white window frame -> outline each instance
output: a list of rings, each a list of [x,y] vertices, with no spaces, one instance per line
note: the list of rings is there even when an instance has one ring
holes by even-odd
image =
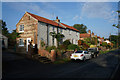
[[[19,32],[24,32],[24,25],[22,24],[23,25],[19,25]],[[21,29],[22,26],[22,31]]]
[[[24,46],[24,39],[22,38],[19,39],[19,46]],[[21,39],[23,40],[23,44],[20,44],[20,40]]]

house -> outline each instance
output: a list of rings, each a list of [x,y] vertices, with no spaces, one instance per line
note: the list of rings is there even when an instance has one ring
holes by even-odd
[[[103,41],[104,43],[104,38],[102,38],[99,36],[97,36],[98,40],[100,43],[101,45],[102,43]]]
[[[103,41],[107,43],[107,44],[111,44],[112,43],[108,40]]]
[[[1,34],[0,35],[0,42],[2,42],[2,48],[8,48],[8,38],[5,36]]]
[[[80,34],[80,40],[84,40],[86,38],[96,37],[96,35],[94,35],[93,31],[91,34],[91,30],[88,30],[88,33],[86,33]]]
[[[66,37],[64,37],[62,41],[61,39],[61,43],[66,40],[69,39],[71,43],[76,44],[78,44],[79,36],[80,35],[79,31],[71,26],[65,24],[60,22],[61,21],[57,18],[59,17],[56,17],[56,20],[50,20],[46,18],[39,16],[28,12],[27,11],[16,25],[16,31],[19,33],[21,33],[19,38],[17,38],[18,47],[20,48],[22,47],[26,48],[26,51],[28,51],[28,45],[31,40],[33,45],[37,45],[38,50],[39,49],[41,44],[40,44],[42,40],[44,42],[46,46],[57,46],[57,40],[50,35],[50,32],[60,33],[64,35]]]

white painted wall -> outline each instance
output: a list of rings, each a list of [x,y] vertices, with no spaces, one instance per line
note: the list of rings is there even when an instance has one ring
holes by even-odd
[[[59,33],[61,30],[62,29],[62,32],[65,37],[64,36],[63,41],[68,40],[69,39],[71,43],[76,44],[77,46],[78,42],[80,33],[69,29],[67,29],[58,28]],[[37,41],[38,45],[38,49],[39,48],[40,42],[40,40],[42,40],[46,43],[47,43],[47,28],[46,23],[38,22],[38,41],[37,39],[38,43]],[[57,33],[57,27],[50,25],[48,25],[49,29],[49,33],[52,32],[53,32],[53,26],[54,28],[55,33]],[[53,46],[53,40],[51,35],[48,35],[49,37],[49,46]],[[57,41],[58,40],[54,39],[54,46],[57,46]]]

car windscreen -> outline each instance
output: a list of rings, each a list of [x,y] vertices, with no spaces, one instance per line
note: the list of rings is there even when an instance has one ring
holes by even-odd
[[[74,53],[82,53],[84,51],[77,51]]]
[[[93,51],[95,49],[88,49],[88,51]]]

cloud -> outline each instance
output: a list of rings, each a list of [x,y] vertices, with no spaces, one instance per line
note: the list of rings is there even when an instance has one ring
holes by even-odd
[[[68,0],[70,1],[66,0],[1,0],[4,2],[118,2],[120,0]]]
[[[15,3],[8,3],[8,5],[12,8],[13,8],[18,11],[25,12],[26,11],[34,13],[44,17],[52,19],[51,18],[53,17],[51,13],[47,12],[48,11],[41,8],[44,6],[41,6],[35,3],[26,3],[20,2],[22,3],[18,2],[20,3],[17,2]]]
[[[73,17],[73,20],[77,20],[79,16],[77,15]]]
[[[84,4],[82,8],[81,15],[82,17],[93,18],[101,18],[106,20],[111,21],[115,20],[117,15],[116,16],[116,11],[113,11],[111,5],[107,3],[101,2],[97,3],[99,2],[88,2],[84,3]]]
[[[73,18],[73,20],[78,20],[82,19],[82,17],[78,15],[75,15]]]

